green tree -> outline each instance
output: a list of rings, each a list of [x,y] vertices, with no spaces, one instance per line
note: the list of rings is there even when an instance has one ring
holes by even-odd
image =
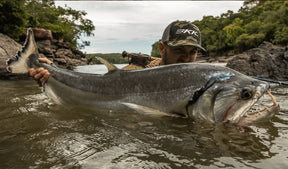
[[[26,22],[26,18],[27,14],[24,8],[24,4],[25,0],[1,0],[0,3],[0,32],[7,35],[12,38],[16,40],[19,40],[19,36],[23,33]]]
[[[92,32],[95,28],[91,20],[85,19],[86,11],[78,11],[73,9],[69,7],[64,8],[55,6],[54,0],[47,0],[40,2],[37,0],[27,0],[26,3],[25,8],[28,14],[28,20],[27,27],[40,27],[52,30],[53,36],[57,39],[61,39],[71,42],[74,48],[78,47],[79,48],[89,45],[89,42],[85,41],[81,41],[81,43],[79,43],[81,33],[89,36],[94,34]],[[78,46],[76,45],[78,41]]]
[[[111,63],[123,64],[127,64],[128,63],[128,59],[127,58],[123,58],[122,55],[123,54],[117,53],[109,53],[107,54],[98,53],[94,54],[87,54],[86,56],[87,60],[88,60],[95,64],[102,64],[98,59],[97,61],[96,57],[100,57],[106,60]]]
[[[152,45],[152,47],[151,56],[154,57],[161,57],[160,53],[159,52],[159,41],[158,41],[156,42]]]
[[[275,33],[275,37],[273,41],[274,43],[279,44],[288,44],[288,29],[287,27],[283,27],[278,29],[277,30]]]
[[[257,20],[258,21],[253,21],[249,23],[244,26],[245,32],[249,34],[257,33],[262,30],[260,29],[262,24],[263,24],[262,22]]]
[[[80,48],[89,45],[89,42],[85,41],[81,41],[80,37],[82,33],[88,36],[93,35],[93,31],[95,28],[91,20],[85,18],[86,12],[84,11],[78,11],[68,7],[63,8],[55,6],[54,0],[41,0],[43,1],[35,0],[0,0],[0,32],[6,34],[14,39],[18,41],[20,36],[24,33],[24,28],[31,27],[39,27],[51,30],[54,38],[58,39],[62,39],[72,43],[72,48]]]
[[[246,33],[243,34],[238,37],[237,38],[235,42],[235,46],[239,53],[240,52],[244,50],[246,50],[253,47],[256,47],[261,44],[261,41],[262,43],[265,37],[266,36],[262,33],[254,34],[250,35]]]
[[[243,20],[239,18],[237,18],[233,21],[234,22],[224,27],[223,30],[225,32],[226,38],[226,42],[228,46],[233,46],[235,43],[236,38],[244,32],[244,29],[242,28]]]

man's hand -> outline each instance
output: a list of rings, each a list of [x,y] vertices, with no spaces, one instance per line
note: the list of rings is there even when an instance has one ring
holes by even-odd
[[[40,68],[34,69],[35,68],[30,68],[28,71],[29,76],[33,77],[40,85],[44,82],[48,80],[51,75],[49,71],[41,67]],[[52,64],[52,62],[46,58],[38,58],[39,62],[50,64]]]

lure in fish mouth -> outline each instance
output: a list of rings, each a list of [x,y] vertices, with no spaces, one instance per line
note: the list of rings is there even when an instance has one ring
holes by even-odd
[[[123,111],[135,111],[141,113],[183,117],[203,120],[213,122],[231,123],[241,125],[249,124],[269,118],[279,111],[279,106],[270,92],[268,83],[247,76],[229,68],[215,65],[199,63],[188,63],[174,64],[138,70],[120,70],[112,64],[100,58],[98,59],[108,67],[108,73],[102,75],[76,72],[56,67],[38,62],[39,56],[32,29],[27,29],[27,37],[22,50],[18,52],[17,56],[11,58],[7,63],[7,70],[13,73],[27,73],[28,69],[32,67],[43,67],[51,73],[49,80],[43,85],[45,93],[49,98],[57,103],[72,105],[80,105],[102,110]],[[267,92],[271,97],[273,105],[265,107],[263,110],[250,111],[255,103]]]

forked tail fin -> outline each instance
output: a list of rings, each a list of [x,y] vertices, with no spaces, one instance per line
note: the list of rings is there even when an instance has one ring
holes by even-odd
[[[7,66],[6,68],[8,72],[15,73],[27,73],[27,72],[30,67],[31,66],[28,66],[32,64],[28,63],[32,61],[29,59],[31,55],[38,56],[40,56],[39,55],[36,42],[35,41],[33,32],[32,28],[28,28],[27,31],[27,36],[24,44],[21,51],[17,51],[19,52],[13,57],[6,62]],[[33,59],[37,59],[37,57],[33,57]]]

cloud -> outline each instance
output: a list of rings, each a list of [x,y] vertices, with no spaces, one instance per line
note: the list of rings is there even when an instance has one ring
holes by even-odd
[[[191,20],[189,21],[200,20],[207,15],[217,16],[230,10],[237,12],[243,4],[243,1],[68,1],[55,1],[56,5],[65,6],[65,4],[70,7],[77,10],[83,10],[87,12],[87,18],[93,21],[95,26],[94,37],[83,37],[82,39],[91,41],[91,47],[86,47],[83,51],[89,53],[102,52],[104,53],[123,52],[119,49],[126,48],[133,49],[133,45],[137,51],[138,50],[150,54],[152,44],[161,38],[163,31],[168,24],[175,20]]]

